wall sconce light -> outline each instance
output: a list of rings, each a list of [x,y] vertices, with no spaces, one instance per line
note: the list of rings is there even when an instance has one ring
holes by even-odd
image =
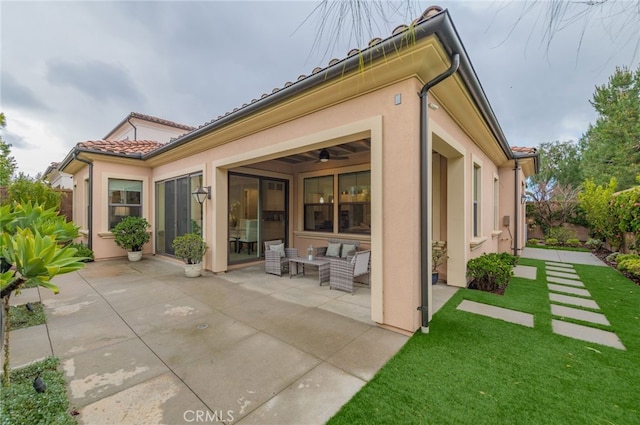
[[[439,109],[439,106],[437,104],[430,102],[429,104],[428,102],[428,107],[433,110],[435,111],[435,110]]]
[[[211,186],[207,186],[206,188],[202,187],[198,187],[192,194],[193,198],[200,204],[202,205],[205,201],[207,199],[211,199]]]

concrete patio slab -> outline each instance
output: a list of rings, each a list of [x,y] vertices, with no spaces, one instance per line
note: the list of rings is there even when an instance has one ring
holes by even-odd
[[[171,373],[166,373],[90,404],[81,409],[80,421],[87,424],[116,425],[129,424],[144,425],[167,424],[187,424],[196,422],[197,418],[208,418],[210,423],[216,423],[214,415],[228,412],[211,412],[207,415],[208,408],[183,382]],[[230,418],[226,416],[220,415],[219,423]]]
[[[547,284],[549,291],[560,292],[587,297],[590,297],[591,295],[588,290],[564,285],[560,285],[549,283]]]
[[[10,331],[10,360],[9,365],[11,369],[21,368],[46,358],[52,356],[52,350],[48,334],[46,324],[35,326]],[[0,343],[0,359],[4,359],[4,350]]]
[[[102,398],[109,396],[159,375],[170,371],[139,339],[132,339],[104,347],[63,360],[61,364],[69,389],[68,393],[71,404],[77,407],[81,407],[92,403]]]
[[[408,341],[409,337],[401,334],[390,332],[380,328],[373,327],[328,358],[327,361],[337,367],[365,381],[369,381],[387,361],[391,359],[406,342]],[[365,352],[367,357],[367,362],[362,362],[362,356]]]
[[[615,333],[581,325],[565,322],[560,320],[552,319],[552,328],[554,333],[564,336],[585,341],[599,344],[623,350],[627,350]]]
[[[537,271],[537,267],[520,265],[518,265],[513,268],[515,278],[516,277],[523,278],[527,279],[534,280],[536,279]]]
[[[497,319],[520,325],[530,327],[534,327],[534,318],[532,314],[526,313],[504,308],[476,302],[468,300],[464,300],[458,305],[457,309],[463,311],[478,314]]]
[[[547,270],[546,273],[547,276],[558,277],[562,278],[579,280],[580,279],[578,275],[574,273],[562,272],[555,271],[551,270]]]
[[[560,284],[577,287],[584,287],[584,285],[581,281],[577,280],[563,278],[550,276],[547,276],[547,282],[557,283]]]
[[[599,307],[595,301],[588,299],[552,293],[550,293],[549,297],[552,302],[556,302],[589,308],[594,309],[599,309]]]
[[[320,359],[325,359],[341,349],[368,330],[371,326],[362,322],[317,309],[310,309],[288,319],[284,319],[267,327],[262,331]]]
[[[21,290],[19,294],[15,293],[15,290],[12,294],[9,300],[10,306],[16,306],[23,305],[29,303],[40,302],[39,288],[36,287],[32,288],[25,288]]]
[[[123,288],[114,288],[101,292],[102,297],[114,308],[121,312],[125,312],[169,301],[187,296],[179,287],[169,285],[159,280],[152,280],[144,281],[140,280]]]
[[[337,412],[344,403],[344,399],[349,399],[358,392],[365,382],[331,365],[323,363],[295,382],[279,394],[269,400],[240,421],[241,425],[260,424],[267,424],[292,425],[316,423],[325,423]]]
[[[451,286],[444,284],[437,284],[432,286],[432,296],[433,310],[432,315],[442,308],[447,301],[454,296],[456,292],[460,289],[459,287]]]
[[[556,316],[561,317],[565,317],[583,321],[588,322],[610,326],[610,324],[604,315],[600,313],[591,312],[587,311],[559,305],[551,304],[551,313]]]
[[[244,340],[229,346],[223,350],[212,353],[210,357],[177,367],[174,371],[199,397],[211,410],[232,411],[236,422],[279,393],[319,364],[321,360],[278,339],[263,333],[258,333]]]
[[[260,297],[239,305],[223,309],[220,311],[229,317],[240,321],[256,329],[262,330],[269,326],[284,320],[296,316],[307,309],[304,305],[284,301],[268,296],[266,297]]]
[[[96,293],[92,293],[67,299],[57,298],[45,298],[43,302],[47,316],[48,323],[54,323],[61,327],[74,325],[82,321],[88,321],[113,315],[113,310],[105,300]]]
[[[366,324],[375,325],[375,323],[371,319],[371,312],[370,307],[367,307],[352,303],[345,299],[339,298],[318,306],[319,309],[327,311],[357,320]]]

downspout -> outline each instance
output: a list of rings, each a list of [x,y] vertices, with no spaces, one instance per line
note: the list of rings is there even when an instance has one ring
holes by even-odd
[[[519,165],[519,158],[515,156],[514,179],[514,225],[513,248],[513,255],[518,257],[519,229],[519,215],[518,206],[520,201],[519,192],[519,174],[518,172],[520,168]]]
[[[429,298],[428,292],[431,278],[428,266],[428,256],[430,240],[429,229],[429,212],[428,207],[429,181],[429,174],[428,161],[431,154],[431,150],[428,143],[428,121],[427,117],[428,105],[428,91],[433,87],[452,75],[458,70],[460,62],[460,55],[456,52],[451,59],[451,66],[444,72],[426,83],[418,94],[421,100],[420,111],[420,169],[421,177],[420,181],[421,199],[420,213],[421,227],[421,306],[417,308],[422,313],[421,326],[422,333],[429,333],[429,312],[428,310]]]
[[[84,159],[79,157],[76,151],[73,158],[88,165],[89,169],[89,178],[88,209],[88,248],[92,250],[93,232],[93,207],[92,209],[93,201],[93,162]]]
[[[130,118],[127,118],[127,122],[133,127],[134,131],[134,141],[137,141],[137,127],[131,122]]]

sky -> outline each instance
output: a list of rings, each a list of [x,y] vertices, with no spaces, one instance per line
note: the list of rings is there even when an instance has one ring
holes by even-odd
[[[577,140],[598,117],[589,102],[597,85],[605,84],[617,66],[638,67],[637,23],[616,9],[616,2],[573,22],[562,23],[548,44],[544,2],[418,1],[403,2],[395,14],[391,3],[385,3],[386,23],[381,18],[355,32],[350,24],[335,30],[335,15],[330,15],[324,28],[317,1],[90,1],[0,1],[0,110],[6,114],[7,126],[2,131],[3,141],[13,144],[11,150],[20,171],[33,176],[44,171],[51,162],[61,161],[78,142],[101,139],[132,111],[195,126],[201,125],[303,75],[335,58],[343,58],[351,48],[363,48],[375,35],[385,39],[397,25],[410,22],[432,3],[448,9],[490,103],[511,146],[536,146],[543,142]],[[589,7],[573,1],[575,7]]]

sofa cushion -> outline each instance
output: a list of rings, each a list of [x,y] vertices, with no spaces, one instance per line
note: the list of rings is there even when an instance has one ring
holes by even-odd
[[[346,258],[349,254],[351,252],[356,250],[356,245],[354,244],[343,244],[342,247],[341,254],[341,258]]]
[[[328,257],[340,257],[340,252],[342,244],[340,243],[333,243],[329,242],[327,247],[326,254],[324,254]]]
[[[281,244],[274,245],[270,245],[269,247],[270,251],[275,251],[279,253],[280,255],[280,257],[285,257],[285,250],[284,243]]]

